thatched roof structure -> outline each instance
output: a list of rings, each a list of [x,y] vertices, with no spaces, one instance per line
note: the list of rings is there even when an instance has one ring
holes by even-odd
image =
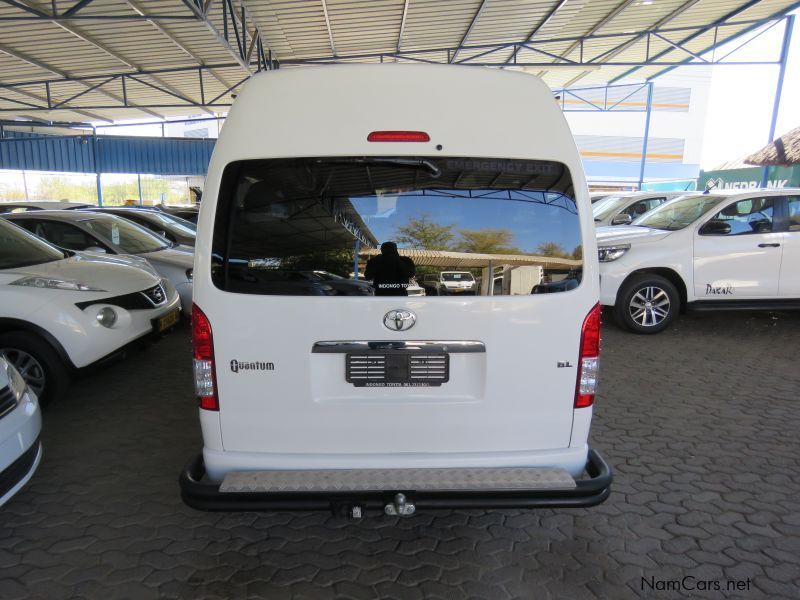
[[[790,166],[800,164],[800,126],[777,138],[777,139],[757,152],[745,158],[746,163],[757,166]]]
[[[520,266],[525,265],[540,265],[545,268],[554,269],[567,269],[580,267],[583,261],[570,259],[535,255],[494,255],[447,251],[406,249],[399,249],[400,255],[410,257],[417,266],[431,266],[445,268],[467,268],[486,267],[492,264],[497,266],[502,265]],[[358,253],[364,257],[371,257],[381,253],[379,249],[366,249]]]

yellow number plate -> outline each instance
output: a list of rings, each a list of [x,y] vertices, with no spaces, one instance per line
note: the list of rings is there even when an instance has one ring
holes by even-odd
[[[158,331],[162,332],[179,322],[180,313],[181,312],[177,310],[159,318],[157,323]]]

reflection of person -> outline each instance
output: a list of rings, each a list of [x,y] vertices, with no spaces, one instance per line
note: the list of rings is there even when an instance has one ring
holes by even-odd
[[[376,296],[407,296],[407,289],[410,278],[414,276],[416,270],[413,261],[408,257],[400,256],[395,242],[384,242],[381,246],[381,254],[370,259],[367,263],[365,271],[365,279],[373,281]]]

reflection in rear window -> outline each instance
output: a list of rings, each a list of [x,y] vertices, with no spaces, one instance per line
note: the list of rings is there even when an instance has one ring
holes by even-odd
[[[552,280],[581,279],[582,251],[579,221],[570,174],[564,165],[548,161],[427,157],[337,157],[245,161],[229,164],[223,176],[214,229],[211,277],[218,288],[236,293],[294,295],[407,295],[407,288],[424,279],[426,295],[494,295],[498,291],[488,283],[498,276],[520,280],[524,285],[509,286],[516,293],[537,293]],[[443,281],[473,281],[475,285],[453,289],[434,285],[439,278]],[[531,265],[545,266],[544,275],[534,280],[529,274]],[[309,276],[317,271],[338,276],[324,278]]]

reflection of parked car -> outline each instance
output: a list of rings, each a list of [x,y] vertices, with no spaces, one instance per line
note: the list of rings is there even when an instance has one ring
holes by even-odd
[[[199,211],[199,205],[189,206],[177,206],[160,204],[153,207],[155,209],[186,220],[196,224],[197,222]]]
[[[630,330],[639,333],[655,333],[666,328],[683,307],[710,309],[789,307],[800,303],[800,190],[754,190],[730,194],[704,194],[675,199],[662,205],[627,227],[607,227],[596,230],[601,266],[601,303],[614,307],[616,319]]]
[[[472,273],[465,271],[444,271],[437,274],[429,274],[424,276],[423,281],[423,286],[427,295],[476,295],[476,281]]]
[[[667,201],[680,196],[695,193],[691,192],[682,191],[678,192],[640,192],[609,196],[592,205],[593,214],[596,227],[611,225],[627,225],[637,218]]]
[[[262,266],[256,261],[249,261],[246,269],[237,265],[232,267],[229,273],[230,283],[233,290],[255,290],[244,293],[252,293],[276,295],[324,296],[334,296],[338,293],[328,282],[305,275],[301,272],[275,268],[269,265]]]
[[[79,203],[63,200],[64,201],[14,202],[0,202],[0,213],[23,212],[45,210],[69,210],[85,208],[89,208],[93,205],[83,203]]]
[[[368,281],[349,279],[326,271],[317,270],[313,271],[299,271],[294,273],[301,275],[311,281],[316,281],[323,282],[328,285],[336,291],[337,295],[373,295],[374,291],[373,287]]]
[[[191,247],[195,246],[196,230],[196,224],[168,213],[147,208],[131,207],[104,207],[102,208],[92,208],[92,212],[106,212],[129,220],[175,243]]]
[[[159,278],[146,261],[133,257],[108,257],[61,250],[20,228],[0,219],[0,350],[21,373],[31,388],[43,402],[53,398],[65,389],[71,369],[85,367],[117,352],[126,345],[150,333],[167,329],[178,319],[180,306],[178,294],[172,284]]]
[[[9,220],[63,249],[112,254],[131,254],[145,258],[163,278],[170,280],[180,294],[184,315],[188,317],[191,313],[192,289],[193,248],[172,243],[125,219],[108,214],[79,211],[45,211],[34,213],[23,213],[7,215]]]
[[[41,428],[41,414],[36,396],[28,386],[24,379],[12,365],[0,355],[0,507],[4,504],[25,485],[32,476],[39,464],[42,453],[39,437]]]
[[[425,296],[426,294],[425,290],[420,286],[418,284],[415,278],[412,278],[409,284],[406,289],[408,296]]]

